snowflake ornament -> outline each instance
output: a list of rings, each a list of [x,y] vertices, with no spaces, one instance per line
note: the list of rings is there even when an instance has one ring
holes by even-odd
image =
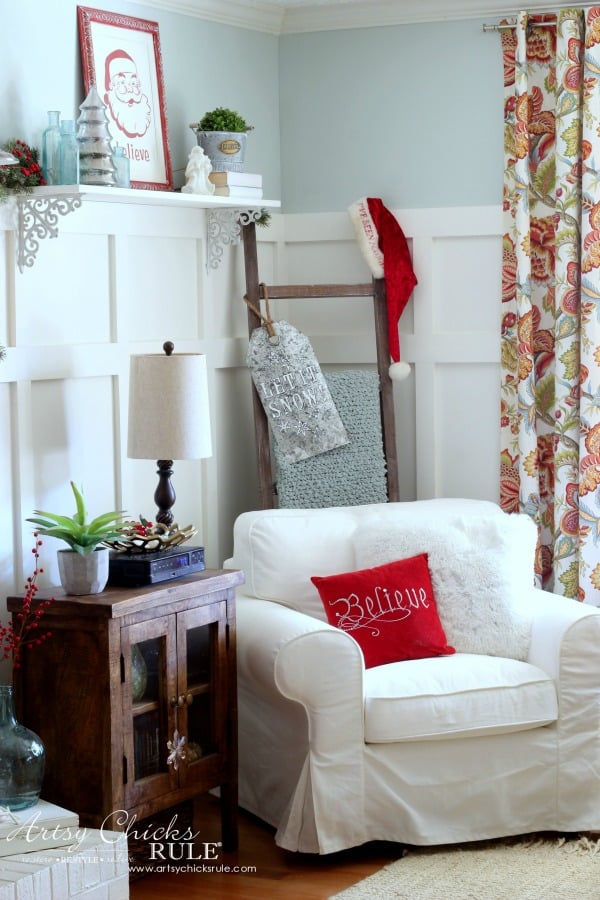
[[[186,758],[184,747],[186,740],[185,736],[180,736],[178,730],[174,730],[173,741],[167,741],[167,747],[170,752],[167,761],[167,765],[173,765],[174,770],[178,770],[180,761]]]

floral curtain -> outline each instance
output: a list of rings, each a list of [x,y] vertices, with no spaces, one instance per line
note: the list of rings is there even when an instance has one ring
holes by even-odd
[[[600,605],[600,6],[583,9],[565,9],[555,16],[519,14],[516,27],[502,32],[505,87],[505,166],[501,354],[502,376],[501,425],[501,507],[508,512],[525,512],[535,520],[540,531],[536,567],[541,586],[553,592]]]

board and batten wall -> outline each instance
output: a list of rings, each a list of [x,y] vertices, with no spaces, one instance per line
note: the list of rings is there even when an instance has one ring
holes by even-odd
[[[71,514],[70,478],[83,485],[92,515],[122,507],[133,517],[154,515],[155,462],[127,459],[128,378],[130,354],[160,351],[164,340],[172,340],[177,351],[207,354],[214,455],[208,460],[174,462],[175,516],[180,525],[195,524],[209,565],[217,566],[231,554],[233,521],[240,512],[257,507],[256,463],[251,405],[251,381],[244,359],[248,340],[242,247],[226,246],[220,268],[206,271],[207,212],[200,208],[83,200],[81,208],[60,219],[58,238],[42,242],[34,266],[20,273],[15,264],[16,235],[5,212],[0,234],[0,319],[5,325],[7,357],[0,365],[0,412],[4,439],[0,442],[0,597],[20,589],[31,570],[31,526],[24,521],[37,508]],[[395,386],[401,500],[455,496],[498,499],[500,266],[502,213],[500,207],[394,210],[410,243],[418,284],[401,320],[402,357],[412,365],[411,377]],[[273,214],[269,228],[257,228],[261,280],[273,283],[364,281],[370,277],[347,213]],[[323,367],[373,364],[375,356],[372,311],[365,300],[274,301],[272,317],[286,319],[308,335]],[[58,584],[55,540],[46,538],[42,552],[43,584]]]

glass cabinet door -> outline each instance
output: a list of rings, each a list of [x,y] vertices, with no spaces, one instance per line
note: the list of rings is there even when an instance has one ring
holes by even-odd
[[[122,628],[121,633],[121,653],[124,737],[123,780],[126,806],[132,806],[141,800],[163,795],[193,781],[195,773],[200,781],[204,766],[220,765],[215,756],[226,751],[227,643],[227,601],[216,599],[209,604]],[[176,763],[168,761],[176,733],[183,742]]]
[[[172,702],[176,692],[175,649],[175,615],[122,629],[122,673],[124,728],[124,784],[128,804],[135,802],[140,781],[146,797],[160,794],[169,789],[172,773],[167,763],[168,752],[167,744],[176,728],[175,707]]]
[[[179,732],[186,735],[186,765],[191,776],[194,764],[213,754],[222,752],[224,744],[225,713],[224,705],[226,670],[226,604],[224,601],[178,614],[177,637],[178,657],[179,699],[183,701],[178,709]]]

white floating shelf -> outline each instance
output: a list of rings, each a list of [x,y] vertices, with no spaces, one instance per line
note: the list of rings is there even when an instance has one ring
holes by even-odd
[[[281,206],[280,201],[266,199],[190,194],[173,191],[160,191],[84,185],[37,186],[30,194],[14,194],[17,208],[17,261],[20,272],[34,264],[41,240],[58,236],[58,218],[79,208],[84,201],[125,203],[129,205],[148,205],[203,209],[208,211],[207,244],[207,269],[217,268],[222,258],[224,244],[236,244],[240,240],[241,226],[257,220],[265,209],[275,209]]]
[[[45,192],[56,195],[60,193],[80,196],[87,201],[118,202],[125,202],[130,204],[163,205],[178,207],[211,209],[216,208],[280,208],[280,201],[265,199],[248,198],[239,196],[231,197],[182,193],[178,191],[159,191],[130,188],[105,187],[89,185],[60,186],[35,188],[34,194]]]

